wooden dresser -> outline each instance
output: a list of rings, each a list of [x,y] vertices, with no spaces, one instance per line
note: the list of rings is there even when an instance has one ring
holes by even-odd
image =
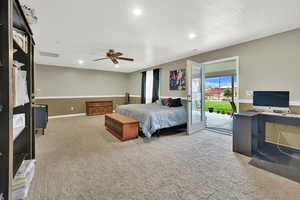
[[[113,112],[113,102],[111,101],[89,101],[91,102],[86,102],[86,112],[88,116],[101,115],[108,114]]]
[[[114,114],[106,114],[105,117],[105,126],[108,131],[118,138],[123,141],[136,138],[138,137],[139,121],[123,115],[121,115],[117,113],[112,113]]]

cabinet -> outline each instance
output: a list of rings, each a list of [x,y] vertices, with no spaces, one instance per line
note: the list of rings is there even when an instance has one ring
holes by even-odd
[[[111,101],[92,101],[90,102],[86,102],[86,113],[88,116],[103,115],[108,114],[113,112],[113,102]]]
[[[43,132],[42,132],[44,136],[44,131],[47,127],[48,119],[48,105],[35,105],[34,108],[35,126],[36,132],[38,129],[42,129]]]
[[[257,138],[256,134],[258,130],[257,126],[258,124],[258,114],[256,113],[252,113],[248,112],[250,113],[239,113],[234,115],[233,124],[233,151],[251,157],[257,148],[257,142],[254,142],[258,139]]]

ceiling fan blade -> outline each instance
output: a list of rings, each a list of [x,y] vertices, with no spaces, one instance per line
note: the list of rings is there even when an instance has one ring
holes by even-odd
[[[102,60],[108,59],[110,58],[102,58],[94,60],[93,59],[94,62]]]
[[[134,59],[132,58],[118,57],[117,58],[117,59],[129,61],[134,61]]]
[[[110,58],[114,64],[118,64],[119,63],[116,58],[112,57]]]
[[[119,52],[117,52],[113,54],[114,57],[118,57],[123,55],[123,53]]]

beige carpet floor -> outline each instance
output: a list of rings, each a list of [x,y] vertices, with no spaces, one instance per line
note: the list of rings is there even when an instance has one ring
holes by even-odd
[[[300,199],[300,184],[254,167],[248,164],[249,158],[233,153],[231,149],[232,137],[205,131],[188,137],[183,133],[153,139],[150,143],[140,138],[126,142],[120,142],[104,129],[104,117],[99,117],[81,117],[50,120],[48,129],[45,136],[37,136],[37,169],[28,200],[199,200],[203,199],[210,200],[227,200],[231,199],[242,200],[250,199],[261,200],[293,200]]]

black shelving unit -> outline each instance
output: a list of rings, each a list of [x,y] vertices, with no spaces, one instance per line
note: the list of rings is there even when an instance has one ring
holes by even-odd
[[[12,182],[15,175],[22,163],[26,159],[34,159],[35,155],[35,147],[33,113],[32,103],[34,99],[33,93],[34,89],[34,45],[35,45],[32,32],[23,12],[20,4],[18,0],[1,0],[0,3],[0,200],[11,200],[12,196]],[[13,64],[14,60],[26,64],[20,69],[27,72],[27,77],[26,77],[29,102],[22,106],[14,107],[13,100]],[[25,113],[25,128],[14,140],[13,136],[13,114]],[[24,49],[13,39],[13,31],[17,31],[26,36],[27,43],[27,47]]]

